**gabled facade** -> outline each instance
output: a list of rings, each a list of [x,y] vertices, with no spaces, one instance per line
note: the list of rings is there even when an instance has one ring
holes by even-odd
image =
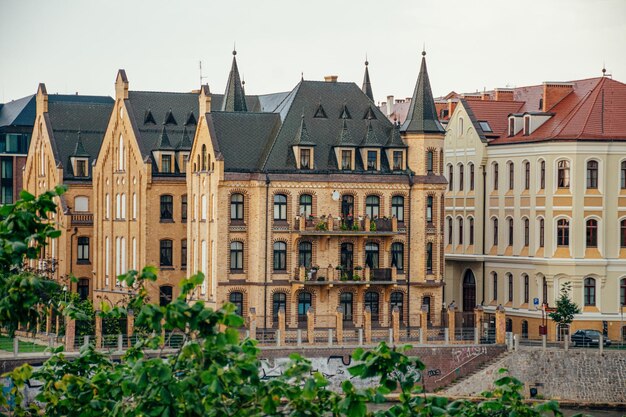
[[[84,297],[91,297],[93,290],[93,273],[96,254],[93,237],[93,214],[95,206],[92,184],[93,173],[92,165],[98,155],[114,102],[110,97],[73,95],[49,95],[44,84],[40,84],[36,97],[36,113],[28,155],[23,174],[24,189],[37,196],[59,184],[65,184],[68,188],[67,192],[60,198],[58,211],[54,219],[62,233],[59,239],[52,240],[42,256],[42,262],[52,261],[55,265],[53,275],[57,278],[74,275],[79,282],[69,284],[72,291],[77,291]]]
[[[456,300],[462,310],[470,317],[476,305],[482,305],[488,313],[501,304],[506,310],[509,330],[524,337],[539,337],[543,304],[554,308],[562,283],[572,283],[571,297],[584,311],[576,317],[571,330],[593,328],[606,331],[609,338],[619,340],[625,333],[619,318],[626,310],[626,126],[625,121],[626,85],[606,77],[563,83],[548,82],[541,85],[508,89],[497,89],[479,96],[471,95],[462,97],[447,126],[445,168],[449,183],[446,202],[445,236],[446,240],[446,298]],[[550,327],[547,334],[550,339],[557,338],[562,330]]]

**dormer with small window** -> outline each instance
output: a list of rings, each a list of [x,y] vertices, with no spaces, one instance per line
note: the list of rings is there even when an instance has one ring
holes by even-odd
[[[511,137],[516,135],[522,130],[523,126],[523,114],[509,114],[508,121],[508,136]]]
[[[176,153],[170,142],[165,125],[163,125],[162,131],[153,153],[153,156],[158,172],[164,174],[170,174],[175,173],[175,159]]]
[[[371,120],[367,120],[367,127],[365,136],[360,145],[361,156],[365,171],[381,171],[381,151],[382,145],[380,140],[372,125]]]
[[[309,136],[304,120],[304,116],[302,116],[300,125],[293,142],[292,148],[297,169],[302,170],[310,170],[314,169],[314,155],[315,143]]]
[[[75,149],[73,153],[70,157],[70,161],[74,177],[80,178],[84,178],[89,177],[89,155],[84,148],[83,143],[81,137],[81,132],[78,132],[78,138]]]
[[[178,171],[181,173],[186,173],[189,160],[192,143],[187,128],[187,123],[195,124],[195,118],[191,112],[187,117],[187,122],[184,127],[182,135],[180,140],[176,147],[176,162],[178,166]]]
[[[393,171],[402,171],[406,170],[406,150],[407,146],[402,139],[398,128],[394,127],[391,132],[389,139],[385,145],[385,150],[387,158],[389,162],[389,169]]]
[[[337,142],[334,148],[337,162],[337,166],[339,170],[350,171],[355,169],[356,165],[356,151],[357,143],[354,141],[349,129],[347,120],[343,118],[342,127]]]
[[[535,131],[549,119],[554,115],[552,113],[536,112],[528,112],[523,114],[523,135],[526,136],[531,135]]]

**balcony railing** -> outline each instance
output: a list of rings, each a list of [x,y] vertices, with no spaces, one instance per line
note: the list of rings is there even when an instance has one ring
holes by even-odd
[[[74,213],[72,214],[71,215],[71,225],[74,226],[89,226],[93,225],[93,213]]]
[[[376,268],[370,269],[369,267],[361,268],[357,267],[351,270],[339,269],[330,265],[325,268],[307,268],[302,266],[294,269],[294,280],[301,282],[306,285],[351,284],[365,284],[374,282],[379,283],[395,283],[397,280],[397,269],[393,267],[389,268]]]
[[[398,222],[395,217],[389,218],[378,218],[370,219],[367,215],[363,218],[343,217],[334,217],[330,215],[318,217],[308,216],[310,217],[298,216],[295,218],[294,227],[295,231],[305,232],[308,234],[321,234],[325,235],[334,234],[382,234],[380,233],[394,234],[398,233]]]

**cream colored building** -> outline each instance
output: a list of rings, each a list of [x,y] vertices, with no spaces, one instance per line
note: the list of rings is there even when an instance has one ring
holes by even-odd
[[[571,331],[583,328],[605,329],[613,341],[625,337],[623,316],[626,311],[626,122],[626,85],[606,77],[564,83],[548,82],[541,85],[511,89],[499,89],[482,95],[468,95],[461,99],[447,125],[445,144],[445,171],[449,184],[446,200],[445,234],[446,254],[446,298],[456,300],[461,310],[468,313],[481,304],[490,313],[500,304],[504,306],[510,319],[509,330],[525,337],[537,337],[544,303],[553,308],[562,284],[571,282],[571,297],[584,311],[575,318]],[[554,324],[549,322],[548,336],[553,339],[558,334]],[[467,313],[465,325],[474,325]]]

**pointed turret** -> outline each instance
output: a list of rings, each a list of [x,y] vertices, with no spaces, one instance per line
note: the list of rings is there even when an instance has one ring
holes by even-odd
[[[185,125],[183,129],[182,137],[176,147],[178,151],[179,150],[191,150],[192,146],[192,142],[190,136],[189,137],[187,126]]]
[[[304,114],[301,118],[301,123],[299,128],[294,139],[293,144],[295,146],[315,146],[316,144],[310,137],[307,130],[304,119]]]
[[[169,150],[173,149],[173,148],[170,142],[169,137],[167,133],[165,123],[162,128],[162,130],[161,134],[159,138],[155,149],[160,150]]]
[[[222,105],[222,111],[229,111],[231,112],[236,111],[247,112],[247,107],[245,98],[245,94],[239,73],[236,60],[236,51],[233,51],[233,58],[232,65]]]
[[[426,52],[423,50],[421,66],[418,78],[407,115],[407,118],[401,128],[401,132],[414,133],[444,133],[444,130],[438,120],[434,101],[427,71],[425,58]]]
[[[372,125],[371,120],[367,120],[367,124],[366,133],[360,145],[362,147],[383,147]]]
[[[374,101],[372,89],[370,79],[368,68],[369,63],[366,59],[365,64],[365,70],[363,82],[362,86],[362,90],[365,94],[370,100]]]
[[[91,156],[85,151],[81,136],[81,131],[78,131],[78,136],[74,152],[71,156],[76,157],[87,157]]]
[[[351,146],[357,146],[358,144],[353,138],[348,128],[346,119],[342,119],[342,126],[338,140],[337,146],[342,147]]]
[[[390,148],[406,148],[407,146],[403,141],[400,134],[399,130],[399,126],[395,123],[390,133],[389,139],[385,145],[385,147]]]

